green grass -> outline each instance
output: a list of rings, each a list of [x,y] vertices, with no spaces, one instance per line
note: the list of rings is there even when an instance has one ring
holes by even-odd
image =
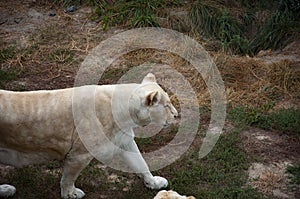
[[[5,183],[10,183],[16,187],[17,188],[17,192],[15,196],[13,197],[14,199],[29,198],[56,198],[59,196],[60,192],[59,187],[59,183],[60,179],[59,178],[60,174],[56,175],[50,173],[41,172],[43,171],[42,167],[33,167],[28,167],[16,169],[15,168],[14,172],[10,173],[8,182],[6,181]]]
[[[187,4],[180,0],[173,1],[169,0],[141,0],[137,1],[129,0],[107,1],[103,0],[85,0],[87,1],[55,0],[64,6],[72,5],[87,4],[94,8],[94,18],[98,20],[100,18],[104,29],[114,26],[121,26],[129,28],[144,27],[150,26],[159,27],[159,17],[169,18],[168,9],[177,6],[188,6],[191,23],[195,30],[206,37],[219,41],[219,48],[225,51],[235,54],[248,55],[252,56],[261,50],[281,48],[285,46],[296,37],[299,37],[300,23],[300,8],[298,0],[287,0],[265,1],[260,0],[252,1],[248,0],[244,1],[238,0],[233,1],[213,0],[200,0]],[[264,13],[269,13],[266,20],[263,18],[257,18],[256,13]],[[234,15],[235,10],[240,13]]]
[[[74,53],[68,49],[64,48],[58,48],[54,50],[53,49],[53,53],[52,51],[48,56],[48,60],[50,61],[52,61],[62,64],[67,64],[73,61]]]
[[[16,63],[20,63],[26,58],[30,56],[30,54],[24,52],[28,50],[26,50],[18,48],[16,44],[12,44],[14,45],[9,45],[0,49],[0,89],[5,89],[5,84],[10,81],[14,80],[18,80],[17,79],[23,71],[22,67],[19,65],[16,66]],[[15,90],[25,90],[24,86],[16,84],[15,86],[14,84],[14,88],[10,88],[10,89]],[[5,42],[3,41],[1,40],[1,42]],[[1,67],[4,66],[3,68]]]
[[[272,8],[278,4],[278,1],[273,1],[257,0],[237,0],[241,5],[246,7],[250,9],[254,9],[259,10],[268,9]]]
[[[10,59],[14,58],[17,53],[17,51],[16,46],[9,46],[5,48],[0,50],[0,63],[3,62],[4,62]]]
[[[158,21],[158,17],[160,13],[159,10],[165,9],[167,7],[181,4],[180,0],[173,1],[167,0],[141,0],[137,1],[129,0],[120,0],[112,4],[108,4],[104,2],[99,3],[95,3],[96,7],[95,11],[97,19],[99,15],[103,23],[103,28],[106,29],[112,26],[123,25],[129,27],[144,27],[151,26],[158,27],[159,25]]]
[[[240,145],[241,139],[239,132],[236,131],[222,136],[212,151],[204,159],[199,159],[199,148],[194,146],[183,158],[167,167],[155,173],[160,175],[165,176],[169,179],[169,185],[168,189],[171,189],[185,195],[194,195],[197,199],[202,198],[206,199],[211,198],[263,198],[262,194],[261,194],[254,189],[245,185],[247,178],[247,170],[249,166],[249,159],[247,154]],[[156,194],[151,191],[146,191],[138,186],[133,186],[131,190],[122,198],[151,198]]]
[[[292,184],[295,184],[300,185],[300,163],[297,164],[293,166],[289,166],[287,169],[287,172],[292,175],[290,178]]]
[[[17,74],[15,72],[11,72],[2,70],[0,70],[0,89],[4,89],[4,86],[6,82],[13,80],[17,78]]]
[[[191,7],[190,14],[191,21],[193,25],[197,32],[206,36],[207,37],[217,39],[220,43],[222,49],[226,51],[230,51],[236,54],[251,54],[250,44],[247,38],[244,37],[242,27],[237,21],[230,13],[228,9],[217,1],[207,1],[199,0]],[[254,18],[249,15],[246,15],[245,20],[249,25]]]
[[[206,37],[219,41],[222,49],[234,54],[253,55],[257,53],[261,50],[276,49],[284,47],[296,37],[299,37],[300,23],[300,8],[299,1],[295,0],[289,0],[263,1],[259,0],[255,1],[234,1],[235,5],[239,5],[238,16],[233,16],[232,4],[225,1],[213,0],[197,0],[190,9],[190,15],[191,21],[196,31]],[[270,13],[266,21],[255,16],[258,12]]]
[[[300,22],[292,12],[286,12],[276,11],[275,13],[259,31],[257,35],[254,39],[251,44],[254,53],[258,53],[260,50],[275,49],[281,48],[289,43],[292,36],[296,34],[300,29],[299,24],[300,26]]]
[[[276,110],[269,110],[273,106],[269,105],[269,106],[258,108],[252,108],[240,106],[230,109],[229,116],[233,122],[240,126],[252,126],[260,128],[267,130],[271,130],[278,131],[286,133],[297,136],[300,136],[300,110],[295,108],[283,109],[283,108]]]

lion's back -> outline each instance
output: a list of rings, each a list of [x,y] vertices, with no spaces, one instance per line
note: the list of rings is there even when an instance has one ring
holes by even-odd
[[[24,158],[26,154],[39,156],[38,151],[42,153],[40,155],[49,153],[52,156],[58,157],[63,156],[70,147],[72,134],[74,131],[74,127],[72,117],[71,89],[62,89],[64,90],[44,91],[20,92],[16,92],[0,90],[0,149],[4,150],[12,155],[14,151],[25,151]]]

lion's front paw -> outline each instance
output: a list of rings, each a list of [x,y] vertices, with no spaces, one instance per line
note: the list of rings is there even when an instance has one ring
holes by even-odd
[[[145,182],[146,187],[150,188],[151,189],[159,189],[164,188],[168,186],[168,181],[164,178],[159,176],[155,176],[153,177],[149,180],[150,181]]]
[[[85,194],[81,189],[75,188],[73,190],[68,192],[68,193],[62,195],[62,198],[65,199],[80,199],[84,197],[85,195]]]

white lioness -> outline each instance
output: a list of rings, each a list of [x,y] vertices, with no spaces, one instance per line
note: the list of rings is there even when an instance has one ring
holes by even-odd
[[[89,124],[89,114],[86,110],[85,98],[94,97],[95,103],[93,106],[96,113],[95,117],[101,128],[102,134],[98,134],[104,136],[110,139],[110,144],[100,141],[105,139],[101,139],[97,146],[102,157],[113,158],[117,153],[131,169],[137,173],[143,179],[146,186],[152,189],[159,189],[167,186],[168,182],[165,178],[152,175],[134,140],[134,134],[132,129],[137,126],[143,126],[153,122],[163,125],[167,125],[171,123],[178,114],[171,102],[168,96],[156,82],[154,75],[149,73],[143,80],[141,84],[127,84],[105,85],[100,86],[92,85],[66,89],[47,91],[15,92],[0,90],[0,163],[20,167],[35,163],[42,163],[53,159],[64,160],[64,165],[62,178],[60,184],[62,198],[81,198],[85,195],[83,191],[74,186],[75,181],[83,168],[88,165],[93,158],[84,145],[78,134],[78,128],[85,129]],[[7,185],[0,186],[0,196],[8,196],[15,193],[14,187]],[[78,119],[81,127],[78,127],[74,119],[74,106],[83,106],[80,111],[83,117],[82,120]],[[73,96],[75,91],[84,92],[84,96],[80,95],[76,96],[83,99],[76,99],[76,104],[74,104]],[[123,110],[129,103],[130,115]],[[90,137],[89,132],[79,132],[85,136]],[[133,156],[127,153],[129,151],[138,154]],[[118,115],[118,121],[115,122],[114,115]],[[112,101],[117,104],[112,110]],[[118,92],[117,96],[114,92]]]

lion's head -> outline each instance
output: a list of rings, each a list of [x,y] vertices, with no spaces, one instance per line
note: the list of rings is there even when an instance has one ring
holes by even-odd
[[[157,84],[155,76],[151,72],[145,76],[142,82],[138,88],[134,91],[131,97],[132,104],[130,113],[132,117],[136,124],[140,126],[144,126],[152,122],[163,126],[167,126],[174,122],[175,117],[177,117],[178,113],[176,109],[171,102],[169,97],[167,93]]]

